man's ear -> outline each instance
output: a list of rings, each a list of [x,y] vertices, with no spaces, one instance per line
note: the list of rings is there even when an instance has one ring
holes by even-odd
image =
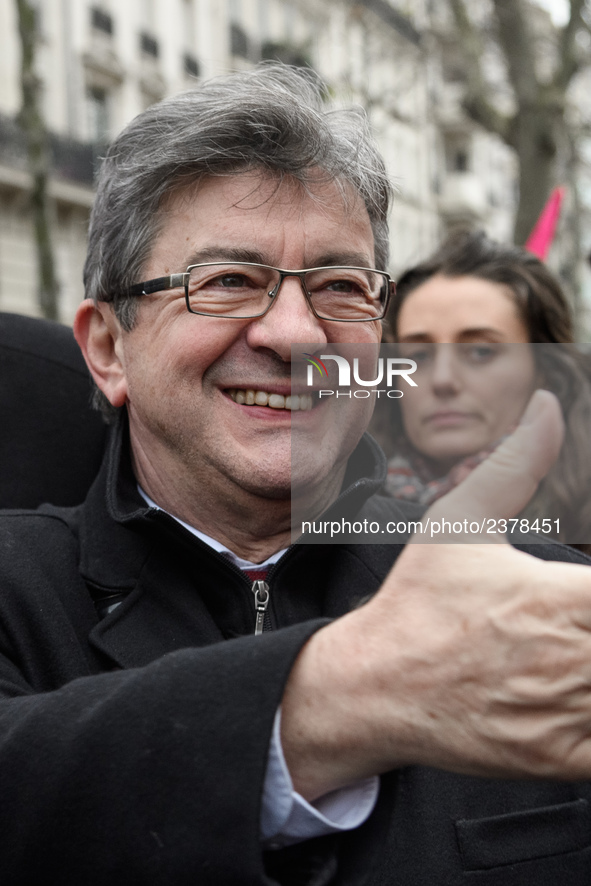
[[[122,341],[123,331],[110,305],[106,303],[95,304],[94,300],[86,299],[79,305],[74,322],[74,334],[96,384],[114,407],[124,406],[127,399],[127,383],[122,355]]]

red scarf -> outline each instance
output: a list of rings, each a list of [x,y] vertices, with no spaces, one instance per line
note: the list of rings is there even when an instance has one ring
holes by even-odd
[[[459,461],[448,473],[438,477],[427,459],[419,454],[405,441],[399,446],[399,453],[391,458],[388,463],[388,472],[385,487],[386,493],[395,498],[418,503],[428,506],[461,483],[467,476],[493,452],[505,437],[495,442],[491,447],[480,451]]]

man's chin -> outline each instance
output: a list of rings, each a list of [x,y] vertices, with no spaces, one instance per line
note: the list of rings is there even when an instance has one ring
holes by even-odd
[[[289,503],[291,496],[291,471],[283,472],[281,476],[275,476],[263,475],[257,472],[246,473],[241,476],[234,476],[233,479],[235,483],[240,489],[249,494],[265,500],[282,501]]]
[[[246,473],[233,479],[242,490],[265,500],[269,500],[290,502],[293,497],[303,500],[309,499],[314,500],[328,484],[332,489],[336,483],[332,478],[338,474],[339,479],[342,471],[330,465],[309,463],[308,465],[298,465],[271,476],[257,472]]]

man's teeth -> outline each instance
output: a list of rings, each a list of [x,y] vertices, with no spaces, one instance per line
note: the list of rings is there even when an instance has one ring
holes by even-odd
[[[274,409],[286,409],[292,411],[304,411],[312,409],[312,394],[290,395],[286,396],[274,393],[270,394],[266,391],[249,389],[229,389],[227,392],[233,401],[241,405],[250,405],[267,406]]]

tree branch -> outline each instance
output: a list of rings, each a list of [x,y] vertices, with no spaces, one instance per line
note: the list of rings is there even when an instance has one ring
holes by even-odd
[[[519,105],[528,105],[536,102],[538,94],[538,84],[535,67],[535,56],[532,38],[527,25],[523,4],[523,0],[493,0],[498,26],[499,41],[507,63],[509,78]]]
[[[564,93],[573,76],[577,73],[581,66],[580,53],[577,49],[576,40],[577,31],[582,27],[589,31],[591,30],[587,21],[583,18],[582,13],[585,7],[585,0],[570,0],[570,17],[566,25],[561,29],[560,40],[560,53],[561,63],[557,70],[554,80],[555,87]]]
[[[491,90],[483,76],[481,63],[484,47],[481,34],[475,27],[469,17],[464,0],[449,0],[462,46],[463,56],[467,65],[468,81],[467,94],[464,101],[465,110],[473,120],[481,125],[489,131],[498,135],[505,140],[509,138],[511,127],[511,119],[497,110],[491,100]]]
[[[59,286],[56,276],[52,245],[48,183],[49,173],[49,156],[46,129],[40,105],[40,83],[35,71],[35,58],[38,36],[35,9],[29,0],[16,0],[21,48],[21,74],[22,104],[18,119],[25,135],[27,145],[28,165],[32,180],[31,204],[34,227],[37,259],[38,300],[42,315],[50,319],[58,319]]]

